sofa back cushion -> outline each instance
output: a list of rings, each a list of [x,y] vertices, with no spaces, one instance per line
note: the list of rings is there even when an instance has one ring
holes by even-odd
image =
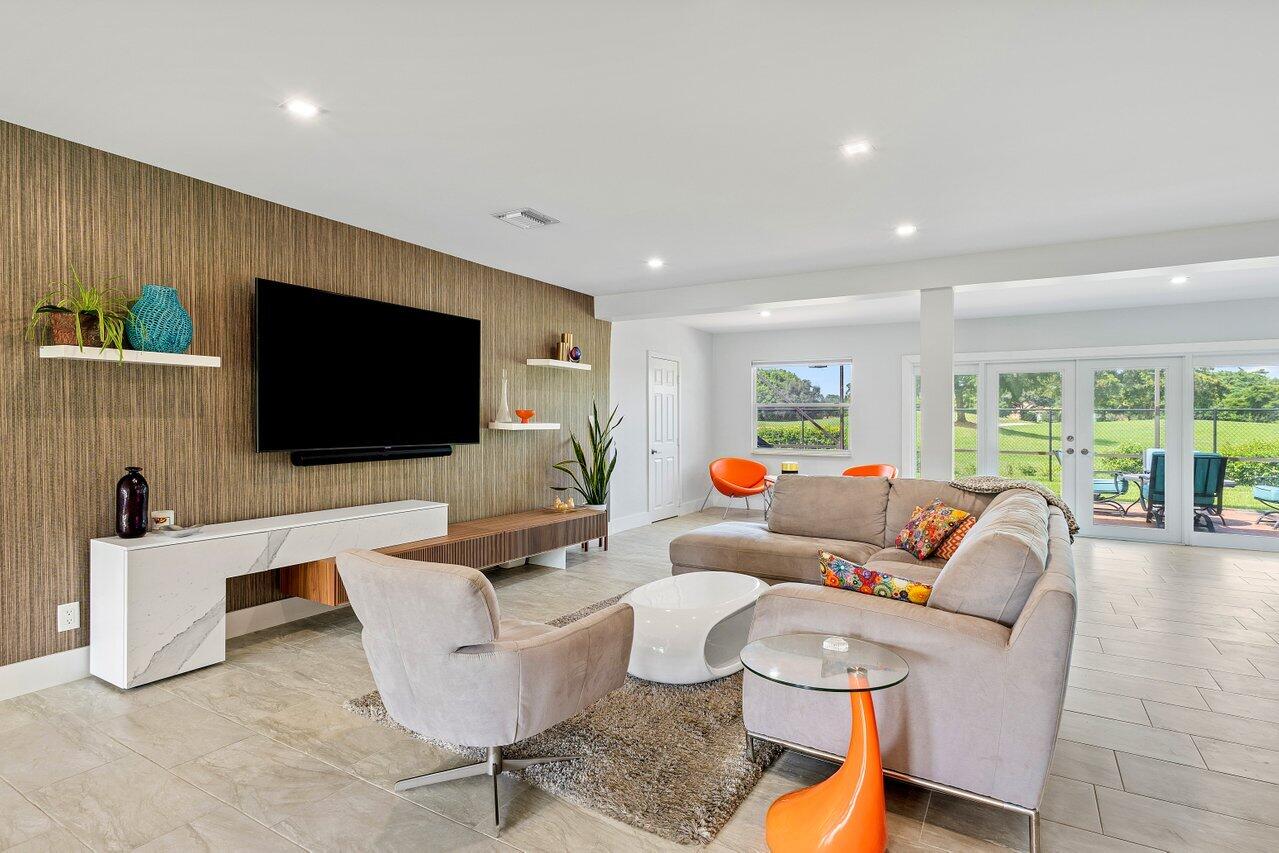
[[[1042,497],[1025,490],[1011,490],[995,496],[937,577],[928,606],[987,619],[1009,626],[1013,625],[1045,568],[1048,552],[1048,506]]]
[[[789,535],[843,539],[877,544],[882,543],[890,481],[879,477],[808,476],[782,475],[774,487],[768,522],[769,531]]]
[[[886,547],[892,546],[897,536],[908,523],[915,507],[927,507],[936,499],[940,499],[948,506],[979,516],[991,502],[993,496],[972,493],[957,489],[941,481],[921,479],[895,479],[890,481],[883,536],[879,541]]]

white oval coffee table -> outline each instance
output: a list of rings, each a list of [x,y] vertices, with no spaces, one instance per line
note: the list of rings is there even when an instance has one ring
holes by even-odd
[[[628,671],[631,675],[651,681],[672,684],[693,684],[721,678],[741,670],[740,652],[746,642],[756,601],[768,585],[758,578],[738,573],[703,571],[683,574],[661,579],[636,588],[621,599],[634,608],[634,636]]]

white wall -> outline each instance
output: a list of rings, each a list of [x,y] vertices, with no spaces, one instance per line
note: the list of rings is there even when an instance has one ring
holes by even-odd
[[[918,328],[914,323],[819,329],[803,329],[761,333],[723,334],[714,336],[715,364],[715,456],[749,456],[766,464],[775,474],[782,458],[798,460],[805,474],[838,474],[851,464],[886,462],[896,464],[901,455],[901,361],[903,354],[918,351]],[[753,455],[751,361],[782,361],[834,359],[850,357],[853,363],[850,426],[851,457]]]
[[[610,363],[611,398],[625,420],[616,435],[618,458],[611,491],[611,529],[618,530],[648,522],[647,497],[647,356],[649,351],[680,360],[681,403],[680,422],[681,451],[680,464],[681,510],[697,509],[709,488],[707,464],[714,454],[712,428],[713,336],[672,320],[641,320],[615,323],[612,328]]]
[[[798,460],[805,474],[837,474],[850,465],[885,462],[904,468],[902,448],[902,357],[919,352],[919,326],[909,323],[720,334],[714,335],[714,438],[709,452],[715,456],[734,455],[759,459],[775,473],[782,458]],[[955,357],[962,358],[963,353],[1265,339],[1279,337],[1279,302],[1279,298],[1130,309],[956,321]],[[753,453],[751,362],[830,359],[851,356],[853,363],[850,439],[851,456],[830,457],[758,455]]]

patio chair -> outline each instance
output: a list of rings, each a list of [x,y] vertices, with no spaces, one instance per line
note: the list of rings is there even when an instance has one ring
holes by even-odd
[[[1093,479],[1093,501],[1095,505],[1109,507],[1127,516],[1129,507],[1125,507],[1119,499],[1127,494],[1130,482],[1122,476],[1122,472],[1113,472],[1107,477],[1097,477]]]
[[[1205,452],[1194,452],[1194,483],[1193,508],[1195,525],[1202,523],[1209,532],[1215,532],[1212,516],[1216,515],[1222,524],[1226,524],[1222,511],[1224,498],[1226,458],[1221,454]],[[1164,451],[1154,451],[1150,457],[1150,476],[1148,482],[1143,484],[1142,492],[1147,512],[1146,520],[1160,527],[1164,526],[1166,460]]]
[[[1260,514],[1257,520],[1258,525],[1266,523],[1267,517],[1275,515],[1274,529],[1279,530],[1279,480],[1265,481],[1253,485],[1253,497],[1264,505],[1271,508]]]

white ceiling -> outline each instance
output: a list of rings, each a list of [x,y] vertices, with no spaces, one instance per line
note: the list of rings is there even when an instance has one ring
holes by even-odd
[[[1211,268],[1176,268],[1118,274],[955,287],[955,317],[964,319],[1116,309],[1279,297],[1279,257],[1260,262],[1236,265],[1224,264]],[[885,295],[763,304],[744,310],[678,317],[685,325],[715,333],[911,322],[919,319],[919,292],[912,291]],[[1183,285],[1170,284],[1170,277],[1185,273],[1190,280]],[[759,316],[764,307],[771,313],[767,318]]]
[[[784,2],[653,0],[644,3],[530,2],[381,2],[134,0],[122,3],[0,0],[0,118],[464,257],[595,294],[620,292],[1279,217],[1274,47],[1279,41],[1279,4],[1258,0],[1126,0],[1122,3]],[[527,204],[562,220],[562,224],[525,233],[491,218],[490,213]],[[329,111],[311,124],[291,119],[277,107],[288,96],[306,96]],[[839,157],[838,144],[862,135],[875,141],[875,155],[854,163]],[[900,241],[891,228],[903,219],[919,223],[919,236]],[[643,262],[656,254],[669,264],[654,273]]]

